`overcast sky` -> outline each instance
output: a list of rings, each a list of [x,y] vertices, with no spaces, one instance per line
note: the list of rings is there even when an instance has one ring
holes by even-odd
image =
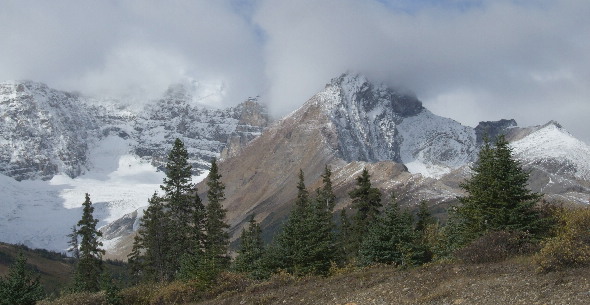
[[[333,78],[346,71],[356,71],[366,74],[370,79],[413,91],[426,107],[435,113],[474,127],[479,121],[513,117],[522,126],[543,124],[550,120],[558,121],[575,136],[590,144],[590,0],[296,0],[129,1],[1,0],[0,5],[0,81],[26,79],[44,82],[55,88],[79,91],[88,95],[112,96],[142,100],[158,96],[172,83],[190,80],[198,83],[202,94],[222,94],[223,99],[213,101],[223,106],[236,104],[251,96],[260,95],[276,114],[285,114],[297,108]]]

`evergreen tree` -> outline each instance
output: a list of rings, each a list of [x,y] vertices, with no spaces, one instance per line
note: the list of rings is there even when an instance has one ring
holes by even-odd
[[[134,239],[131,252],[127,255],[130,274],[130,277],[133,282],[136,282],[143,278],[144,272],[144,268],[146,268],[144,253],[145,249],[144,248],[143,239],[140,235],[142,231],[141,226],[134,237]]]
[[[172,205],[182,202],[193,188],[193,184],[191,182],[192,166],[188,162],[188,153],[182,141],[178,138],[177,138],[174,143],[173,147],[169,153],[166,168],[166,176],[163,181],[163,185],[161,185],[161,189],[165,192],[165,198],[170,201],[169,204]]]
[[[360,176],[356,178],[357,184],[356,188],[348,193],[353,202],[352,207],[356,209],[357,211],[352,225],[353,227],[350,246],[349,248],[350,254],[354,256],[358,250],[362,241],[363,237],[367,234],[369,226],[377,220],[379,214],[379,210],[382,206],[381,199],[381,193],[379,189],[372,187],[369,174],[366,168],[364,168]]]
[[[222,176],[220,175],[216,160],[214,157],[211,164],[211,168],[207,178],[207,184],[209,188],[207,194],[208,204],[206,208],[206,219],[205,226],[206,232],[205,255],[207,259],[212,260],[217,267],[221,270],[229,266],[229,258],[227,254],[227,249],[229,242],[229,236],[227,232],[229,225],[225,222],[226,210],[222,207],[222,202],[225,198],[225,186],[220,180]]]
[[[422,233],[420,234],[424,233],[428,226],[435,223],[436,222],[429,209],[426,201],[422,200],[419,205],[419,208],[417,214],[416,213],[417,219],[415,228],[417,232]]]
[[[206,232],[207,228],[207,211],[198,194],[198,190],[195,188],[193,199],[189,208],[190,214],[190,226],[191,230],[189,233],[190,251],[184,254],[180,262],[180,268],[178,278],[185,280],[196,278],[203,280],[209,279],[213,280],[217,276],[217,271],[211,270],[211,272],[204,270],[211,267],[214,268],[219,268],[215,265],[211,266],[206,263],[214,263],[216,260],[208,259],[205,255],[207,244],[207,236]]]
[[[333,210],[335,206],[336,201],[336,197],[333,191],[332,183],[331,178],[332,173],[330,168],[326,164],[324,172],[321,176],[323,185],[317,190],[316,200],[322,207],[323,205],[324,209],[330,213],[330,217]]]
[[[167,234],[168,245],[166,251],[167,268],[172,272],[178,270],[180,266],[180,258],[191,252],[194,248],[191,241],[192,223],[192,214],[190,210],[193,199],[191,195],[194,186],[191,182],[192,176],[192,167],[188,162],[188,153],[182,141],[177,138],[168,156],[166,167],[166,176],[163,181],[161,188],[164,192],[163,198],[165,207],[166,217],[166,224],[170,230]]]
[[[229,266],[230,258],[227,253],[229,241],[229,235],[227,232],[229,225],[225,222],[226,210],[222,207],[222,202],[225,198],[224,191],[225,187],[221,180],[221,176],[215,157],[212,161],[210,171],[207,177],[208,192],[207,193],[208,204],[204,208],[198,195],[195,195],[191,211],[192,237],[193,242],[192,253],[182,256],[179,278],[186,279],[198,278],[207,283],[212,283],[220,272]]]
[[[105,300],[108,305],[122,305],[123,301],[120,294],[121,288],[117,284],[111,273],[106,270],[101,274],[100,282],[101,290],[104,291]]]
[[[271,253],[275,253],[275,258],[281,260],[274,263],[280,268],[284,269],[293,274],[306,274],[312,271],[308,268],[309,260],[308,256],[310,252],[311,245],[306,240],[309,236],[309,225],[308,220],[310,219],[311,207],[309,195],[304,182],[304,174],[301,169],[298,176],[298,182],[297,187],[298,193],[294,208],[291,212],[288,219],[276,239],[276,245],[271,246]]]
[[[340,213],[340,229],[338,233],[338,241],[339,245],[338,249],[339,253],[338,252],[339,259],[343,262],[349,262],[353,260],[356,256],[356,254],[353,250],[355,241],[354,238],[353,226],[346,212],[346,209],[342,209]]]
[[[331,188],[330,171],[326,166],[326,171],[323,176],[323,185],[317,192],[318,196],[314,201],[310,198],[304,182],[304,175],[301,169],[299,173],[299,181],[297,185],[298,193],[294,208],[291,213],[281,232],[277,235],[276,244],[270,246],[269,252],[275,255],[277,267],[284,269],[293,274],[299,275],[310,274],[327,274],[332,262],[336,261],[337,252],[332,217],[332,211],[334,196]]]
[[[331,263],[337,261],[338,252],[336,246],[335,226],[332,215],[335,204],[335,195],[332,188],[331,175],[331,170],[327,165],[324,172],[321,176],[323,184],[317,191],[317,196],[312,202],[311,211],[306,222],[309,227],[309,235],[307,236],[308,242],[311,246],[311,250],[309,254],[309,259],[313,272],[317,274],[327,274],[331,266]]]
[[[68,247],[67,251],[71,253],[74,258],[78,259],[80,258],[78,232],[75,224],[72,227],[72,232],[66,236],[69,238],[68,243],[69,247]]]
[[[140,227],[134,240],[133,249],[129,256],[129,261],[133,272],[146,280],[163,281],[167,281],[171,279],[176,270],[171,266],[169,256],[170,243],[169,236],[170,229],[167,223],[168,219],[164,209],[163,201],[155,192],[148,201],[148,206],[145,211],[140,223]]]
[[[180,139],[176,139],[173,147],[168,155],[168,161],[166,165],[166,175],[161,186],[164,193],[161,197],[154,193],[145,212],[129,258],[132,272],[147,280],[162,281],[168,281],[174,278],[182,268],[184,275],[195,266],[201,264],[195,261],[203,258],[205,249],[208,244],[208,213],[215,211],[215,207],[223,198],[223,185],[221,185],[221,197],[213,198],[214,203],[211,211],[206,210],[191,179],[191,166],[188,162],[188,153]],[[218,212],[212,219],[218,227],[217,217],[221,217],[222,221],[226,211],[222,210],[222,214]],[[217,172],[217,167],[215,163],[211,171]],[[211,234],[219,239],[220,233]],[[227,232],[225,245],[227,249]],[[189,264],[193,266],[181,266]]]
[[[189,219],[187,220],[189,224],[190,230],[188,235],[189,245],[189,249],[193,249],[189,254],[199,253],[203,252],[205,248],[205,244],[207,240],[206,230],[207,220],[207,210],[198,194],[198,190],[196,187],[194,190],[194,195],[188,206],[188,213]]]
[[[22,253],[20,253],[15,263],[9,267],[9,271],[5,278],[0,278],[0,305],[33,305],[44,297],[44,292],[40,284],[38,276],[34,278],[31,271],[27,268],[26,259]]]
[[[264,246],[262,238],[262,231],[259,224],[255,220],[253,215],[251,215],[248,227],[243,229],[240,239],[240,246],[234,265],[236,271],[250,274],[255,278],[262,278],[262,259],[264,256]]]
[[[75,290],[80,291],[86,291],[93,292],[99,290],[99,280],[103,269],[102,256],[105,251],[99,248],[103,245],[97,240],[103,234],[95,228],[98,222],[93,215],[94,208],[90,200],[89,194],[86,194],[83,206],[83,212],[81,220],[76,224],[79,228],[77,231],[81,238],[80,247],[80,258],[76,267],[75,280]]]
[[[494,148],[487,140],[480,151],[478,160],[472,168],[473,174],[471,178],[460,185],[469,195],[458,198],[462,204],[454,209],[451,223],[457,226],[454,230],[459,236],[453,236],[458,244],[465,244],[489,231],[518,231],[539,234],[543,228],[543,220],[534,208],[541,195],[530,191],[527,187],[529,174],[523,170],[519,162],[512,157],[512,151],[503,135],[497,138]]]
[[[434,239],[438,233],[438,227],[435,219],[431,214],[426,201],[422,200],[420,203],[418,211],[416,215],[417,219],[415,227],[416,234],[415,249],[415,257],[416,263],[426,263],[431,261],[434,256],[434,248],[439,245],[432,244],[436,242]]]
[[[413,265],[415,252],[413,224],[411,213],[401,213],[394,196],[392,196],[392,202],[387,207],[384,214],[378,217],[377,221],[373,222],[368,231],[367,237],[362,242],[359,252],[361,262],[366,264],[375,263],[380,263],[400,265]]]

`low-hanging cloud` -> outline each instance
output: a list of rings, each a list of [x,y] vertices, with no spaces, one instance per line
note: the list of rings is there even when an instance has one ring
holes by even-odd
[[[590,112],[590,22],[590,2],[583,0],[537,0],[527,1],[505,0],[459,0],[437,1],[387,0],[310,0],[288,1],[264,0],[178,1],[23,1],[5,1],[0,4],[0,80],[31,79],[45,82],[60,89],[75,90],[88,94],[146,98],[159,96],[171,83],[193,79],[212,88],[222,88],[223,94],[222,105],[234,104],[260,93],[276,115],[286,114],[298,107],[333,78],[346,71],[359,71],[371,79],[412,91],[434,112],[473,126],[482,120],[514,118],[522,125],[542,124],[552,119],[557,120],[576,136],[590,142],[585,115]]]
[[[427,4],[406,6],[411,11],[391,7],[404,7],[404,1],[378,2],[346,0],[270,2],[263,2],[255,19],[268,33],[268,41],[265,47],[266,73],[272,81],[269,94],[271,100],[282,99],[289,109],[307,99],[330,78],[346,70],[361,71],[371,78],[413,91],[434,112],[473,126],[482,120],[514,118],[522,125],[541,124],[553,119],[560,121],[569,129],[589,141],[590,135],[585,131],[584,114],[590,112],[590,60],[590,41],[584,37],[590,36],[590,4],[586,1],[452,1],[439,5]]]
[[[236,103],[244,99],[244,95],[256,95],[262,86],[262,46],[257,35],[245,19],[236,13],[230,1],[75,1],[67,0],[45,1],[4,1],[0,6],[0,36],[3,43],[0,49],[0,76],[1,80],[16,79],[30,79],[44,82],[61,89],[80,91],[85,94],[142,100],[159,97],[171,84],[189,79],[196,79],[203,82],[217,82],[224,90],[224,96],[228,103]]]

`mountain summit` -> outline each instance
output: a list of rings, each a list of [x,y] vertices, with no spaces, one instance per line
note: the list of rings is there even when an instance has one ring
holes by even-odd
[[[423,107],[421,102],[413,96],[400,93],[382,84],[376,85],[368,81],[366,77],[356,74],[345,74],[335,79],[322,91],[314,96],[302,107],[301,111],[316,105],[332,123],[334,131],[337,135],[339,157],[347,162],[358,161],[372,162],[385,161],[392,161],[405,164],[411,173],[421,173],[426,176],[439,177],[452,169],[474,160],[477,150],[476,135],[473,129],[462,125],[453,120],[435,115]]]
[[[304,170],[307,186],[312,190],[320,184],[319,180],[325,164],[333,169],[333,183],[338,202],[336,210],[346,208],[351,204],[346,192],[354,186],[354,179],[365,166],[371,172],[373,184],[387,194],[394,192],[400,204],[412,206],[425,199],[441,213],[463,193],[458,184],[470,175],[470,166],[475,160],[484,136],[493,137],[499,134],[506,134],[517,156],[528,169],[533,171],[531,185],[534,191],[550,191],[547,198],[585,203],[590,192],[588,179],[580,178],[590,163],[587,154],[575,162],[567,155],[575,151],[575,156],[581,156],[589,147],[583,143],[575,141],[562,129],[547,133],[553,125],[519,128],[514,120],[503,120],[492,122],[482,122],[475,128],[464,126],[454,120],[437,116],[426,109],[416,97],[398,92],[384,85],[371,83],[365,76],[354,74],[344,74],[330,81],[323,90],[312,97],[300,108],[274,124],[246,147],[238,157],[225,159],[219,166],[226,185],[226,205],[231,226],[238,232],[248,215],[255,214],[258,220],[271,231],[283,221],[296,194],[297,175],[300,169]],[[542,144],[548,141],[570,144],[562,152],[542,150]],[[547,187],[553,183],[562,187]],[[551,174],[556,167],[560,169],[555,174]]]

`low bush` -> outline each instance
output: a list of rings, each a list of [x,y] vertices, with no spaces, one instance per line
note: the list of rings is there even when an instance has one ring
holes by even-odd
[[[157,292],[163,285],[162,284],[146,283],[136,285],[123,289],[118,293],[121,297],[123,304],[130,305],[150,305],[152,299]]]
[[[152,297],[149,304],[154,305],[182,304],[199,301],[203,297],[205,286],[199,282],[193,281],[183,282],[185,281],[174,281],[164,286],[160,287]]]
[[[477,239],[461,249],[455,252],[456,257],[467,263],[485,263],[501,261],[513,256],[525,254],[530,254],[538,250],[538,246],[534,243],[530,241],[528,234],[520,232],[493,231],[495,232],[489,232]]]
[[[222,294],[227,293],[231,293],[242,292],[255,283],[256,281],[250,278],[245,274],[230,272],[221,272],[218,276],[215,282],[216,284],[210,287],[207,291],[205,297],[215,297]]]
[[[554,237],[548,239],[543,243],[543,247],[535,257],[534,260],[542,271],[552,271],[571,267],[586,266],[590,266],[590,208],[577,208],[579,209],[566,210],[562,211],[559,216],[559,223],[556,234]]]

